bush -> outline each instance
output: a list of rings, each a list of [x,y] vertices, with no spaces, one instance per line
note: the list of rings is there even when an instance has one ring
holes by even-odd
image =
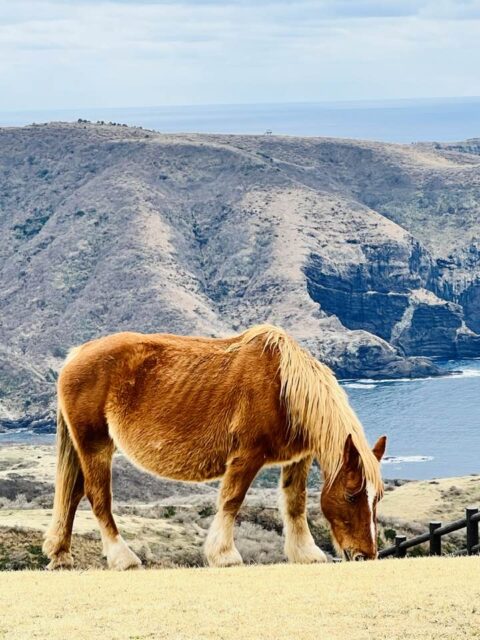
[[[214,507],[211,505],[207,505],[198,511],[199,516],[203,518],[209,517],[213,515],[215,511]]]
[[[52,349],[52,354],[54,357],[63,359],[65,358],[67,354],[67,350],[65,347],[59,346],[54,346]]]
[[[386,540],[394,541],[397,534],[396,530],[391,528],[386,528],[383,533]]]

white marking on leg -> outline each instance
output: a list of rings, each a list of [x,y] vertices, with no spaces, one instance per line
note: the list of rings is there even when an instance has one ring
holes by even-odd
[[[102,532],[103,547],[104,553],[107,559],[109,569],[122,570],[137,568],[141,566],[141,561],[129,547],[120,535],[112,538]]]
[[[327,562],[326,554],[316,545],[307,523],[306,518],[302,517],[295,520],[285,516],[285,553],[290,562],[305,564],[323,562]]]
[[[285,540],[284,551],[289,561],[293,563],[308,564],[312,563],[327,562],[327,558],[323,551],[316,545],[308,526],[306,515],[302,515],[294,519],[288,513],[285,492],[282,492],[280,499],[280,509],[283,515]]]
[[[233,537],[234,519],[230,516],[226,515],[219,511],[212,522],[205,543],[205,553],[210,566],[220,567],[225,566],[231,566],[243,564],[242,558],[235,546]]]
[[[376,547],[375,524],[373,514],[373,507],[376,494],[374,486],[372,483],[368,482],[366,488],[368,504],[370,512],[370,525],[372,541],[375,549]]]

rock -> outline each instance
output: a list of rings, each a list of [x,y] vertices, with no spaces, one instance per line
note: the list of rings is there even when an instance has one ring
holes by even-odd
[[[480,350],[480,336],[472,331],[466,326],[461,326],[457,332],[457,348],[456,353],[458,358],[475,358],[479,356]]]
[[[391,337],[391,343],[399,348],[406,355],[418,354],[453,359],[457,358],[468,352],[473,357],[480,355],[480,337],[464,326],[463,311],[460,305],[440,299],[433,293],[425,290],[416,290],[411,292],[409,299],[409,305],[402,318],[393,329]]]
[[[349,331],[351,332],[341,331],[332,332],[324,331],[319,339],[304,340],[305,344],[313,354],[333,368],[340,378],[369,378],[373,379],[396,378],[409,378],[435,376],[440,374],[438,367],[427,358],[417,357],[401,357],[396,349],[380,338],[374,337],[366,331]]]
[[[474,332],[479,333],[480,331],[480,281],[475,281],[465,288],[459,297],[459,301],[464,311],[465,321]]]

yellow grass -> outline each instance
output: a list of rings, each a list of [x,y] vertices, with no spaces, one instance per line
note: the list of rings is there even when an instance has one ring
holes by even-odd
[[[163,536],[182,536],[185,532],[185,526],[174,523],[164,519],[132,516],[128,515],[114,516],[119,529],[129,537],[134,536],[144,541],[158,538],[160,531]],[[1,509],[0,514],[0,526],[14,529],[18,528],[39,530],[45,532],[51,521],[52,509]],[[81,535],[99,531],[97,520],[91,510],[78,510],[75,519],[74,532]]]
[[[386,493],[379,505],[379,514],[385,517],[391,517],[409,522],[435,520],[439,519],[446,522],[460,518],[464,515],[464,507],[469,506],[480,506],[480,476],[453,477],[407,483],[391,492]]]
[[[229,640],[293,639],[298,640],[445,639],[480,638],[480,558],[425,558],[336,565],[298,566],[284,565],[258,566],[230,569],[188,569],[144,571],[121,574],[103,571],[61,573],[33,572],[2,573],[0,579],[0,638],[17,640],[40,638],[76,640],[82,638],[122,639]]]

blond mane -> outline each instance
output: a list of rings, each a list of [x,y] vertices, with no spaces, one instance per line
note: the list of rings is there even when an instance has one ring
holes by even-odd
[[[379,495],[384,491],[378,463],[368,444],[361,423],[349,403],[346,393],[339,384],[330,368],[317,360],[282,329],[271,325],[265,324],[252,327],[240,336],[238,341],[230,346],[229,350],[233,351],[259,337],[264,337],[265,348],[277,349],[280,355],[281,398],[285,402],[292,432],[304,436],[318,456],[327,485],[331,485],[342,468],[344,446],[348,434],[352,434],[352,439],[359,453],[365,481],[372,483]]]

